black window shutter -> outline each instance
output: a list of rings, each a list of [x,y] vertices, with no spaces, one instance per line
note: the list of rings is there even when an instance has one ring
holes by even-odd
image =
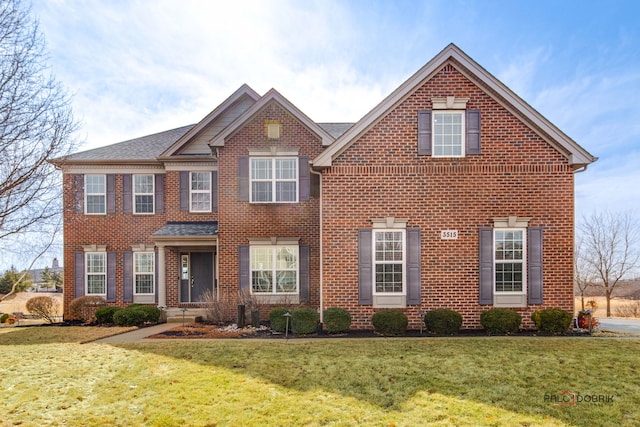
[[[528,230],[527,249],[528,255],[528,304],[543,304],[543,272],[542,227],[529,227]]]
[[[218,198],[219,200],[218,191],[218,171],[212,171],[211,176],[211,198],[212,212],[217,212],[218,210]]]
[[[431,132],[431,110],[422,110],[418,112],[418,155],[432,155]]]
[[[359,283],[359,296],[358,303],[361,305],[373,305],[373,290],[372,281],[373,277],[372,264],[372,229],[360,229],[358,232],[358,261]]]
[[[493,250],[493,228],[479,228],[479,305],[489,305],[493,304],[493,289],[494,273]]]
[[[298,173],[299,197],[298,197],[300,202],[307,201],[309,200],[310,192],[310,183],[309,160],[309,156],[300,156],[299,159]]]
[[[74,206],[74,212],[77,214],[84,214],[84,174],[74,174],[73,177]]]
[[[251,290],[250,271],[250,256],[249,251],[250,249],[248,245],[239,245],[238,248],[238,262],[239,272],[238,270],[239,285],[239,289],[249,294]]]
[[[189,191],[190,193],[189,172],[187,171],[181,171],[179,177],[179,182],[180,204],[180,211],[189,211]]]
[[[123,302],[128,303],[133,302],[133,252],[127,251],[123,253]]]
[[[107,281],[106,298],[107,302],[116,302],[116,252],[107,252]]]
[[[310,250],[308,245],[299,245],[299,290],[300,302],[308,302],[310,298],[309,269],[309,254]]]
[[[115,174],[106,174],[106,203],[107,213],[115,213],[116,208],[115,197]]]
[[[129,174],[122,175],[123,188],[122,192],[123,196],[123,200],[122,204],[123,208],[123,213],[132,213],[132,176],[133,175]]]
[[[311,174],[310,175],[310,197],[313,198],[319,198],[320,196],[320,188],[321,182],[320,175],[313,173]]]
[[[421,233],[419,228],[409,228],[406,230],[407,246],[407,253],[406,257],[407,263],[407,304],[412,305],[421,305]]]
[[[74,254],[74,297],[77,298],[85,295],[85,291],[85,256],[84,252],[80,251],[76,251]]]
[[[239,156],[238,159],[238,201],[249,201],[249,156]]]
[[[466,113],[466,155],[481,155],[480,138],[480,110],[468,110]]]
[[[155,174],[154,178],[155,180],[155,193],[154,197],[155,201],[155,213],[164,213],[164,207],[165,185],[165,174]]]

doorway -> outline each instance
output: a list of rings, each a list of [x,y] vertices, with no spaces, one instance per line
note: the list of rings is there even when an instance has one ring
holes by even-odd
[[[180,302],[185,303],[204,302],[206,292],[211,291],[215,294],[214,284],[215,280],[214,263],[214,252],[190,252],[180,254],[180,270],[181,274],[180,289]]]

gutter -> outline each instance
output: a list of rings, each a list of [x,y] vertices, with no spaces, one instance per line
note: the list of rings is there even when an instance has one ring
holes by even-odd
[[[312,163],[313,162],[309,162],[311,167],[309,169],[310,173],[317,175],[319,178],[319,246],[319,295],[320,303],[319,308],[320,312],[319,315],[320,323],[323,324],[323,313],[324,309],[323,296],[323,210],[322,187],[322,174],[313,170]]]

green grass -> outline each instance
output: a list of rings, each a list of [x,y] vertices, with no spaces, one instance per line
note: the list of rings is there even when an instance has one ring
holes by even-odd
[[[639,340],[603,338],[529,338],[519,337],[344,340],[282,340],[170,341],[115,346],[95,343],[78,344],[86,339],[81,331],[68,333],[76,341],[35,343],[28,337],[46,329],[52,336],[73,328],[30,328],[0,335],[3,353],[0,412],[0,425],[31,425],[270,426],[337,426],[492,425],[536,426],[540,425],[633,426],[640,417],[640,380],[638,369]],[[583,395],[613,395],[613,402],[596,404],[581,402],[574,406],[559,406],[543,398],[566,390]],[[15,333],[21,334],[20,340],[9,338]]]

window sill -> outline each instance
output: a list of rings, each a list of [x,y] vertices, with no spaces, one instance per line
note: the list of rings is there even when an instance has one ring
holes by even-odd
[[[373,295],[373,308],[406,308],[406,295]]]
[[[512,308],[527,307],[527,295],[518,293],[519,294],[494,294],[494,299],[493,306],[499,308]]]
[[[256,303],[261,304],[281,304],[285,305],[290,304],[300,304],[300,299],[299,295],[295,294],[255,294],[255,293],[250,296]]]

